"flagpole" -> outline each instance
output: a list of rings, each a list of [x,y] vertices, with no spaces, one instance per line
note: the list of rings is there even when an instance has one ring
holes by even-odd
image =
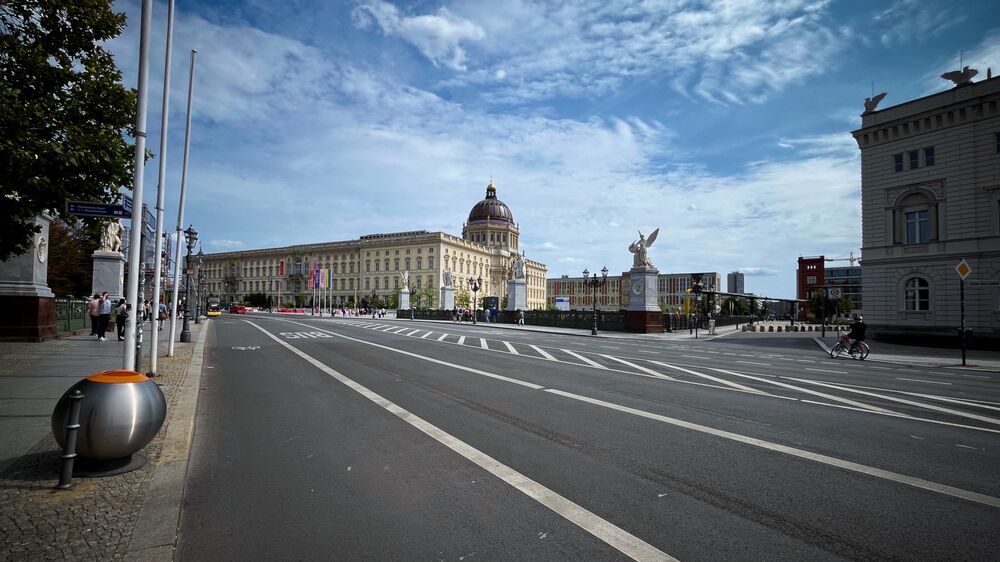
[[[171,312],[170,335],[168,349],[168,356],[174,355],[179,288],[181,265],[181,241],[183,237],[183,227],[185,206],[186,184],[189,156],[191,125],[192,116],[191,114],[195,65],[197,51],[192,48],[189,75],[189,84],[187,104],[186,126],[182,164],[182,173],[178,215],[177,219],[173,289]],[[188,264],[184,264],[185,269]]]

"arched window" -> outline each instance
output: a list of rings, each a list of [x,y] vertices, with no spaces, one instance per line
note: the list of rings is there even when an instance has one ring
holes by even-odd
[[[390,263],[388,258],[385,258],[384,261],[384,271],[389,271],[390,267]]]
[[[370,272],[371,270],[371,265],[370,260],[366,260],[365,263],[365,272]]]
[[[909,311],[929,311],[929,283],[926,279],[919,277],[911,277],[904,282],[904,310]]]
[[[410,270],[411,268],[411,262],[409,257],[405,258],[405,268],[406,270]]]
[[[394,278],[393,288],[395,289],[399,289],[399,278],[397,277]]]
[[[416,288],[419,289],[422,287],[422,280],[418,275],[416,278]]]
[[[422,270],[423,268],[423,259],[419,256],[416,260],[417,271],[418,270]]]
[[[430,257],[428,259],[428,269],[430,270],[434,270],[434,258]]]
[[[380,264],[379,260],[375,260],[374,265],[375,263],[375,270],[376,272],[380,271]]]
[[[370,278],[366,277],[365,280],[365,288],[366,290],[371,288],[370,285]]]
[[[376,277],[374,279],[374,289],[379,289],[379,279],[380,278]]]
[[[395,271],[399,271],[399,258],[395,258],[394,261],[394,269]]]
[[[386,289],[390,288],[389,287],[389,277],[384,277],[383,280],[383,287]]]

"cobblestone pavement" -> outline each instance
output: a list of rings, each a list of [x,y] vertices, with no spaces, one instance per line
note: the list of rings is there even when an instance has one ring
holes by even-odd
[[[51,560],[108,560],[123,559],[127,553],[133,530],[148,490],[152,472],[158,460],[166,427],[141,452],[149,461],[142,469],[108,478],[75,478],[70,490],[54,490],[59,479],[60,451],[51,433],[0,473],[0,561]],[[156,381],[163,391],[170,410],[192,358],[194,343],[177,343],[175,349],[175,357],[159,357]],[[31,353],[39,349],[37,344],[0,344],[0,374],[22,371],[31,365]]]

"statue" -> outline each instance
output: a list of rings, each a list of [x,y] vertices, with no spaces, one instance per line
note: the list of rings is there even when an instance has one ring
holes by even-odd
[[[647,255],[647,250],[655,241],[657,237],[659,228],[656,228],[647,239],[639,230],[639,239],[628,247],[630,253],[634,254],[633,261],[633,267],[645,267],[656,268],[649,259]]]
[[[952,71],[941,74],[941,78],[954,82],[955,87],[965,86],[972,83],[972,78],[978,74],[978,69],[972,69],[968,66],[966,66],[960,71]]]
[[[887,94],[886,92],[882,92],[876,96],[869,98],[865,98],[864,104],[865,110],[862,115],[876,111],[877,106],[881,101]]]
[[[121,252],[121,233],[123,229],[118,219],[113,219],[106,224],[101,234],[99,251],[117,252]]]
[[[513,264],[513,270],[512,274],[514,279],[526,279],[526,265],[523,253],[517,256]]]
[[[408,270],[403,270],[405,271],[401,274],[402,280],[402,289],[404,290],[408,290],[409,288],[408,281],[409,277]]]
[[[443,286],[446,287],[452,287],[454,282],[453,275],[450,269],[445,269],[444,273],[444,277]]]

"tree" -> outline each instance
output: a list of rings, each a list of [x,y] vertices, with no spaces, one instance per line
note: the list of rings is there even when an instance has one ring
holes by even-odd
[[[64,207],[66,200],[114,201],[118,188],[130,186],[133,167],[133,147],[123,135],[133,125],[136,108],[136,93],[125,88],[111,54],[101,45],[121,34],[126,16],[112,11],[110,0],[73,1],[13,0],[0,2],[0,171],[0,261],[27,251],[38,228],[29,222],[41,212],[54,212]]]
[[[60,297],[71,296],[81,297],[89,296],[92,286],[92,266],[91,255],[98,246],[99,235],[99,226],[96,222],[86,227],[79,225],[73,227],[58,219],[51,221],[49,232],[49,254],[57,258],[49,261],[47,276],[48,285],[55,295]]]
[[[848,297],[844,296],[837,303],[837,311],[846,316],[851,313],[854,308],[854,303],[852,299]]]
[[[455,293],[455,303],[457,307],[466,308],[470,307],[471,301],[471,294],[468,290],[463,287],[459,287]]]
[[[431,286],[427,286],[422,289],[416,291],[421,294],[421,302],[429,309],[434,309],[437,304],[437,291]]]

